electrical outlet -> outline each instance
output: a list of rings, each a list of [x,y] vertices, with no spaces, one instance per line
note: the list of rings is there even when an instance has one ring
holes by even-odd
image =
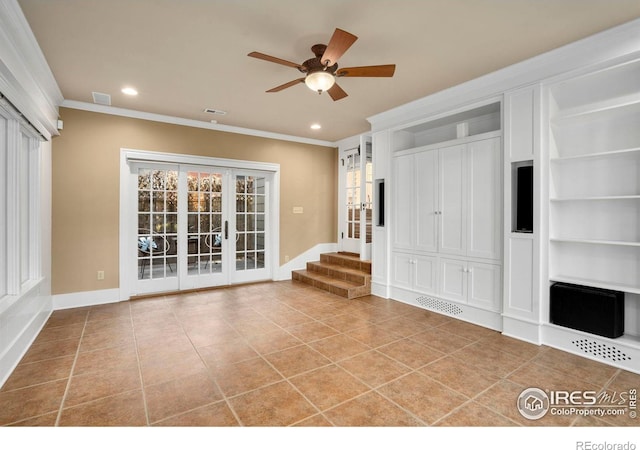
[[[289,255],[285,255],[284,259],[286,261],[284,262],[289,262]]]
[[[103,271],[98,271],[97,274],[97,280],[104,280],[105,276],[105,272]]]

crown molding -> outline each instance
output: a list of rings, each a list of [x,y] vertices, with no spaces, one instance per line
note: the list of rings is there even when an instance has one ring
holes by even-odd
[[[212,130],[258,137],[272,139],[287,141],[333,148],[338,146],[333,142],[288,135],[265,131],[219,124],[213,124],[208,122],[134,110],[71,100],[64,100],[60,106],[62,107],[106,114],[171,124]]]
[[[63,96],[32,31],[19,5],[17,0],[2,0],[0,4],[0,91],[44,137],[48,139],[53,135],[57,135],[58,107],[63,100]]]
[[[604,62],[636,54],[640,56],[640,18],[609,29],[496,71],[367,118],[372,126],[372,132],[379,131],[403,125],[410,121],[422,120],[448,111],[454,108],[462,108],[470,101],[476,102],[500,95],[505,92],[560,76],[565,73],[597,65]]]

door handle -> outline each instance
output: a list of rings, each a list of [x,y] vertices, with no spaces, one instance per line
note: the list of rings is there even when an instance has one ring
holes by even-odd
[[[225,239],[227,239],[229,238],[228,225],[228,221],[225,221],[224,230]]]

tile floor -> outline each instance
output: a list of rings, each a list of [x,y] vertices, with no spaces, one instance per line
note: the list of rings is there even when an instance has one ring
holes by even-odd
[[[408,305],[372,296],[350,301],[295,281],[268,283],[54,312],[29,351],[0,391],[0,425],[37,426],[428,426],[617,426],[638,424],[628,417],[587,418],[549,415],[535,422],[522,418],[514,405],[523,388],[535,386],[547,389],[618,391],[640,386],[640,376],[546,347],[539,347],[504,337],[499,333]]]

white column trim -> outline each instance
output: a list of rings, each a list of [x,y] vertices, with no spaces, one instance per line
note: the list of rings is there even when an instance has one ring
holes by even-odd
[[[6,220],[7,224],[7,241],[6,246],[7,260],[13,263],[8,265],[7,270],[7,295],[18,295],[20,292],[20,271],[21,267],[20,258],[20,240],[16,238],[19,234],[19,184],[20,174],[19,153],[21,148],[20,143],[20,127],[18,122],[14,119],[9,119],[7,123],[7,157],[6,161],[7,165],[6,170],[7,177],[6,182],[7,194],[6,205],[7,215]]]

